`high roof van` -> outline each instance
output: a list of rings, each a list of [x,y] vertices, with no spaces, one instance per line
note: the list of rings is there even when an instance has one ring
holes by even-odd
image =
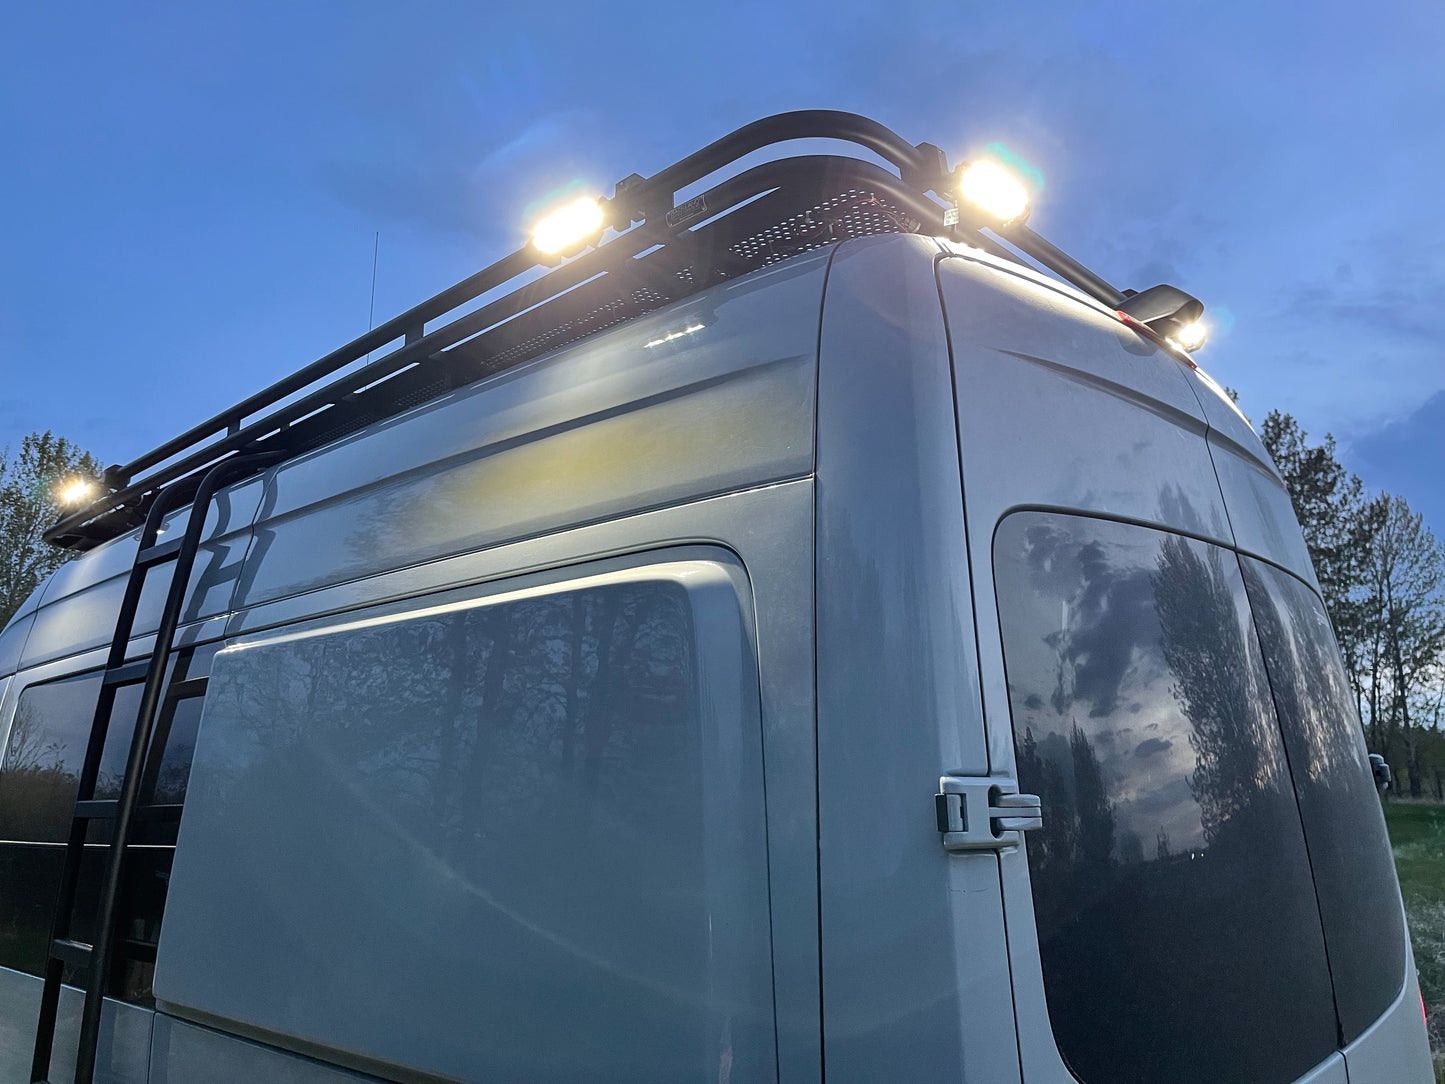
[[[1117,291],[1029,230],[1018,211],[974,207],[939,151],[844,113],[773,117],[579,208],[514,255],[106,477],[49,537],[80,552],[20,607],[0,641],[0,1080],[329,1084],[362,1081],[1425,1084],[1434,1079],[1416,976],[1377,792],[1333,635],[1288,494],[1248,421],[1184,350],[1202,305],[1177,290]],[[843,155],[785,158],[697,187],[741,155],[798,136],[852,139],[897,170]]]

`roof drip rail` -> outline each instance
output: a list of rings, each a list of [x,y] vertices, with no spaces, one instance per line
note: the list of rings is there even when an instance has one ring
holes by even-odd
[[[658,291],[666,302],[779,258],[773,251],[760,255],[752,239],[855,193],[868,193],[851,225],[829,224],[826,237],[796,237],[793,252],[864,233],[918,230],[962,240],[1004,259],[1021,262],[1018,256],[980,231],[984,228],[1104,302],[1115,306],[1123,295],[1023,225],[1003,228],[979,222],[953,227],[953,176],[942,151],[930,143],[911,144],[876,121],[844,111],[808,110],[780,114],[748,124],[647,178],[634,174],[618,182],[611,198],[598,201],[614,234],[568,260],[548,259],[531,243],[124,465],[108,467],[102,478],[108,492],[54,524],[43,536],[48,543],[84,550],[134,529],[159,490],[232,456],[279,450],[290,456],[533,356],[509,348],[505,365],[478,358],[478,343],[496,342],[501,328],[533,311],[563,315],[562,324],[579,323],[565,306],[570,298],[596,295],[583,285],[600,274],[624,289],[630,276],[648,275],[668,288]],[[850,156],[808,155],[765,162],[719,182],[677,205],[678,193],[758,150],[799,139],[840,140],[872,152],[899,172]],[[428,330],[455,310],[550,262],[556,266],[518,288]],[[396,339],[403,343],[380,358],[338,374]],[[775,216],[766,224],[744,206],[756,199]],[[694,266],[703,256],[715,262],[708,267]],[[633,315],[648,308],[634,302]]]

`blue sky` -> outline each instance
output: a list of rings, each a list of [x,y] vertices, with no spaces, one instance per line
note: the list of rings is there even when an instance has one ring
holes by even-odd
[[[120,462],[366,330],[374,234],[380,231],[377,320],[408,307],[522,243],[525,207],[539,193],[579,177],[605,193],[625,173],[650,173],[749,119],[789,108],[836,107],[874,115],[913,141],[936,141],[955,160],[999,140],[1043,170],[1032,224],[1121,287],[1173,282],[1206,300],[1217,329],[1200,359],[1257,422],[1272,406],[1293,412],[1312,433],[1334,432],[1368,485],[1402,492],[1445,534],[1445,232],[1439,210],[1445,155],[1445,4],[1425,3],[1040,3],[1006,2],[665,5],[286,3],[207,3],[7,5],[0,17],[8,58],[0,73],[0,444],[36,428],[52,428]]]

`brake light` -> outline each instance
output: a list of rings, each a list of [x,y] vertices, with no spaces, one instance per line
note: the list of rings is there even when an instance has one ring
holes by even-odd
[[[1427,1015],[1422,989],[1421,991],[1417,985],[1417,992],[1419,996],[1422,1019],[1428,1029],[1428,1013]]]

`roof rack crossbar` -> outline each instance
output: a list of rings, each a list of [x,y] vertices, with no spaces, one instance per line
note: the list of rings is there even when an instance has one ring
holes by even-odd
[[[1075,259],[1024,224],[1008,227],[989,227],[996,233],[1018,249],[1081,290],[1107,306],[1117,309],[1125,299],[1125,295]]]

